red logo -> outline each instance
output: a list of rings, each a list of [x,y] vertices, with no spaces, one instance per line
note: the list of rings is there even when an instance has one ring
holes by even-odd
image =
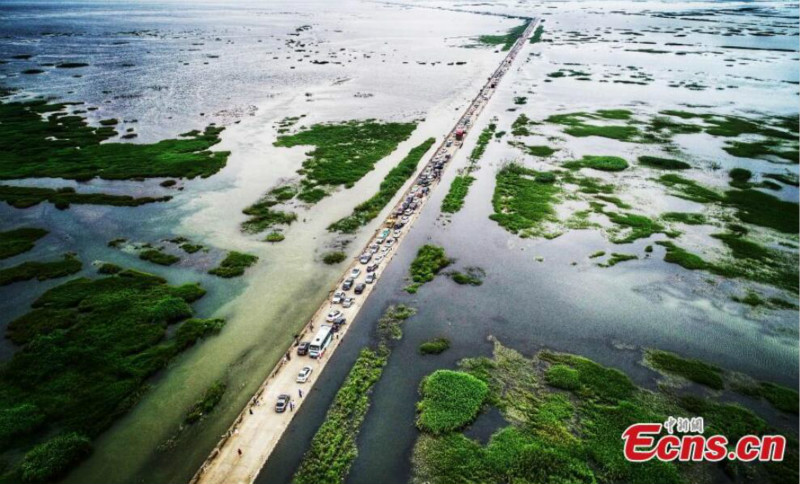
[[[783,461],[787,441],[782,435],[746,435],[730,445],[727,437],[722,435],[702,436],[702,419],[700,419],[700,434],[685,433],[680,435],[672,434],[672,428],[677,421],[679,432],[695,431],[693,425],[682,426],[679,419],[670,418],[666,423],[639,423],[629,426],[621,436],[624,442],[624,455],[630,462],[645,462],[654,458],[667,462],[677,460],[683,462],[711,461],[716,462],[726,459],[748,462],[756,460],[763,461]],[[667,430],[667,434],[661,435],[663,430]]]

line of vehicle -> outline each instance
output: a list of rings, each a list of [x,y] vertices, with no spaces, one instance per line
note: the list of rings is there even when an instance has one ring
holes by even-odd
[[[271,372],[191,480],[189,484],[251,484],[277,444],[303,400],[301,384],[307,388],[305,395],[320,375],[349,328],[347,320],[353,321],[371,292],[378,277],[377,270],[380,265],[387,266],[435,188],[440,180],[443,169],[463,143],[463,138],[474,124],[474,119],[482,112],[500,80],[532,33],[539,21],[532,21],[468,107],[455,126],[439,145],[414,182],[405,192],[383,225],[370,239],[361,255],[352,261],[331,293],[340,304],[344,301],[338,289],[352,276],[351,285],[358,284],[363,297],[349,301],[349,306],[333,312],[334,302],[330,299],[321,305],[292,346],[298,348],[305,334],[316,335],[307,347],[316,346],[316,368],[300,355],[291,356],[292,347]],[[361,271],[359,265],[367,265],[378,251],[383,253],[383,259],[370,267],[369,273],[376,274],[371,284],[358,282]],[[281,412],[261,406],[263,402],[281,402]],[[292,397],[296,390],[298,395],[296,399]],[[300,372],[304,373],[303,378],[298,378]]]

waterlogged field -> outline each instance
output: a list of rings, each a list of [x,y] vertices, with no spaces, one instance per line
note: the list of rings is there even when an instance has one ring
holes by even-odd
[[[0,482],[187,482],[337,280],[345,262],[357,254],[414,175],[534,16],[545,20],[503,81],[404,242],[315,387],[256,482],[433,482],[560,479],[589,482],[788,482],[797,481],[798,273],[798,9],[786,3],[546,2],[465,5],[445,0],[377,3],[355,0],[335,3],[15,3],[0,5],[0,104],[0,296],[3,330],[0,405]],[[789,457],[783,464],[631,465],[621,459],[619,433],[632,422],[673,415],[703,415],[710,429],[727,434],[778,432],[789,436]]]
[[[438,10],[422,19],[405,7],[352,2],[189,4],[157,2],[3,4],[0,19],[5,41],[0,48],[0,150],[7,154],[0,163],[0,304],[4,334],[0,348],[5,381],[0,399],[0,482],[187,482],[335,282],[343,263],[356,253],[432,146],[453,123],[466,101],[462,93],[476,91],[501,57],[488,46],[471,49],[481,35],[505,34],[522,20]]]
[[[375,322],[389,304],[409,304],[417,308],[370,393],[370,409],[359,428],[356,457],[343,482],[475,482],[515,480],[597,482],[780,482],[797,480],[798,248],[798,31],[796,6],[784,4],[637,2],[526,2],[513,5],[456,5],[438,2],[405,2],[410,7],[542,16],[544,28],[503,82],[426,209],[356,321],[362,334],[352,333],[329,365],[332,377],[309,400],[257,480],[260,484],[287,482],[297,466],[330,401],[361,347],[377,337]],[[704,416],[709,430],[736,438],[749,432],[786,434],[791,451],[781,464],[629,464],[623,459],[620,435],[631,422],[662,421],[668,415]]]

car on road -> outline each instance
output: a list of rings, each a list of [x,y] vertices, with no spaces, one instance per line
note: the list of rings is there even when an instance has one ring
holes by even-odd
[[[355,300],[355,298],[351,297],[345,299],[342,304],[343,308],[350,308],[353,304]]]
[[[297,350],[297,355],[302,356],[306,355],[308,352],[310,344],[309,342],[302,342],[298,345]]]
[[[352,287],[354,283],[354,278],[350,277],[349,277],[343,282],[342,286],[342,290],[346,291],[352,288]]]
[[[366,264],[370,261],[371,257],[371,254],[369,253],[365,253],[360,256],[359,261],[362,264]]]
[[[366,271],[368,272],[366,273],[371,273],[377,270],[379,264],[376,263],[367,267]]]
[[[371,284],[375,281],[376,277],[376,273],[374,272],[367,274],[365,281],[367,284]]]
[[[282,394],[278,396],[275,408],[276,413],[281,413],[285,412],[285,411],[288,406],[291,399],[289,395],[285,394]]]
[[[297,383],[306,383],[310,377],[313,370],[312,367],[308,366],[304,366],[300,372],[299,373],[296,380]]]
[[[364,283],[360,283],[356,285],[354,290],[355,294],[362,294],[366,287],[366,284]]]
[[[354,268],[351,270],[350,277],[354,279],[358,277],[360,275],[361,271],[359,268]]]
[[[334,310],[330,312],[329,312],[326,318],[327,323],[328,322],[332,322],[342,316],[342,312],[339,310]],[[358,290],[358,286],[356,286],[356,291]]]
[[[393,238],[389,238],[388,240],[387,238],[386,245],[387,247],[391,247],[395,242],[395,239]]]
[[[337,291],[334,295],[331,302],[334,304],[341,304],[345,298],[346,296],[345,292],[341,291]]]
[[[402,231],[400,229],[396,229],[395,231],[394,229],[393,235],[395,238],[399,238],[402,234]]]

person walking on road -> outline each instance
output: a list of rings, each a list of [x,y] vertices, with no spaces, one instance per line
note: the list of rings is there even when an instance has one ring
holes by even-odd
[[[303,396],[303,394],[302,389],[298,389],[299,398],[302,398]]]

